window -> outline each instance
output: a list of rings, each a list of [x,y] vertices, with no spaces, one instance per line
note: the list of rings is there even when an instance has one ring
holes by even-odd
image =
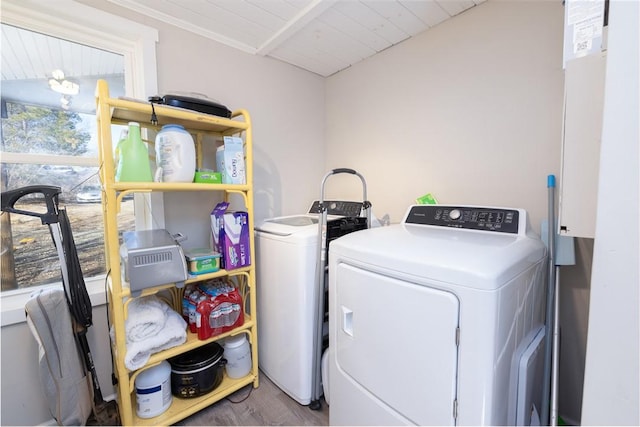
[[[2,25],[2,131],[0,143],[2,190],[38,184],[54,185],[61,187],[60,206],[67,210],[85,279],[89,288],[92,276],[99,276],[99,289],[103,288],[104,256],[102,217],[99,191],[97,143],[95,117],[95,90],[97,78],[109,80],[111,96],[128,96],[143,99],[156,92],[155,44],[158,33],[152,29],[71,1],[40,2],[36,11],[15,0],[2,0]],[[8,214],[2,214],[2,288],[3,316],[7,295],[19,293],[11,290],[61,281],[57,254],[47,226],[36,217],[12,214],[9,227]],[[42,200],[25,197],[21,209],[38,212],[44,210]],[[124,200],[122,211],[133,227],[134,200]]]
[[[0,147],[3,157],[1,179],[3,191],[27,186],[56,185],[62,190],[58,200],[68,213],[76,246],[84,249],[78,252],[84,276],[89,277],[104,274],[104,249],[101,201],[99,186],[94,94],[97,78],[108,79],[115,96],[124,94],[124,61],[121,55],[13,26],[1,24],[4,46],[2,57],[2,68],[13,72],[2,75],[2,135]],[[60,282],[59,264],[56,251],[47,226],[38,223],[40,218],[27,215],[2,213],[0,222],[5,238],[2,250],[2,291]],[[47,207],[42,197],[23,197],[16,207],[25,212],[41,213]],[[27,52],[39,52],[42,60],[34,62]],[[125,208],[125,212],[133,218],[133,210]]]

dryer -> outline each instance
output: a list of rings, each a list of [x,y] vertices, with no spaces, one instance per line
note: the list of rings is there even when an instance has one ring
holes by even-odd
[[[365,230],[341,237],[331,243],[329,254],[329,379],[331,399],[330,425],[513,425],[533,420],[541,399],[542,353],[544,312],[546,247],[530,229],[526,211],[521,209],[464,206],[416,205],[409,208],[401,224]]]

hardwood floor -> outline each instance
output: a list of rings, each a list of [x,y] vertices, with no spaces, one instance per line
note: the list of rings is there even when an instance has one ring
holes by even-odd
[[[260,372],[260,385],[256,390],[250,384],[232,395],[185,419],[174,425],[183,426],[210,426],[217,425],[238,426],[257,425],[272,426],[329,426],[329,408],[322,397],[322,410],[312,410],[307,406],[301,405],[290,397],[271,382],[264,373]]]

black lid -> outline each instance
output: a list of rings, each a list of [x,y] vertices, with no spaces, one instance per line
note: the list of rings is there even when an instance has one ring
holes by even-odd
[[[173,368],[188,370],[193,370],[217,363],[222,358],[224,350],[223,347],[216,342],[213,342],[206,345],[182,354],[169,359],[169,362]]]

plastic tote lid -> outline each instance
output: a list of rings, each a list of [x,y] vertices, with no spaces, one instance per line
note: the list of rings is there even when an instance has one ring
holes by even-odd
[[[224,347],[227,348],[235,348],[240,346],[247,342],[245,334],[239,334],[239,335],[231,337],[226,338],[224,342]]]
[[[207,248],[195,248],[197,249],[192,249],[185,252],[185,257],[190,261],[194,261],[206,259],[211,258],[218,258],[221,256],[219,253]]]

